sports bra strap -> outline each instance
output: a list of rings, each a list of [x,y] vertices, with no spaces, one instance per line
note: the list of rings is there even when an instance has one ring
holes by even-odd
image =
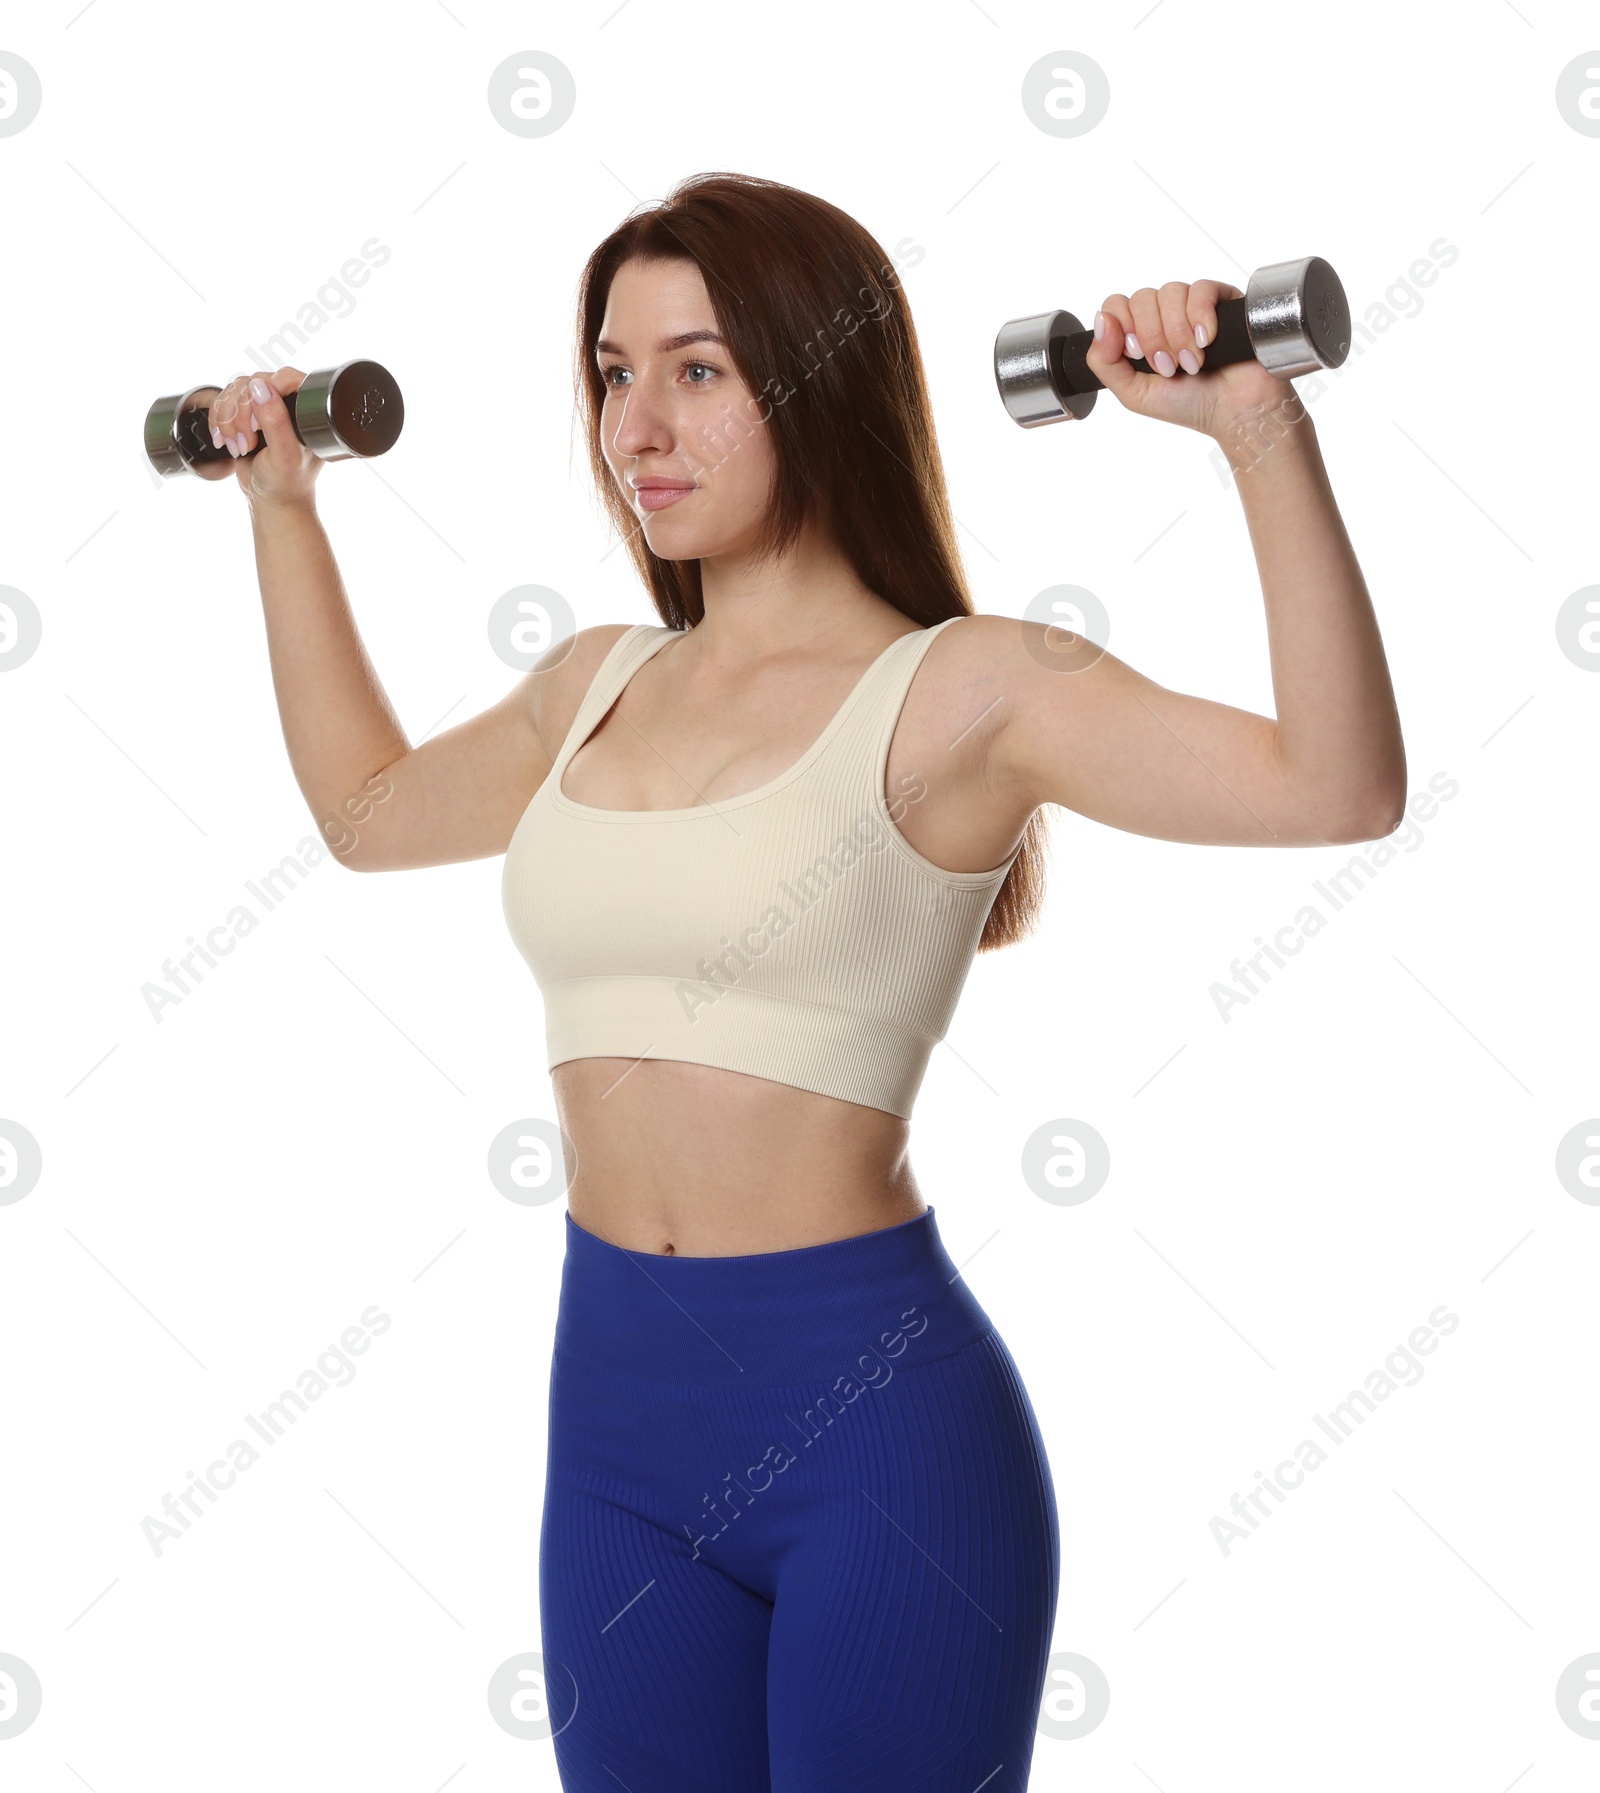
[[[563,764],[611,706],[648,650],[656,645],[657,638],[681,632],[654,625],[634,624],[618,636],[597,667],[559,750],[558,761]]]

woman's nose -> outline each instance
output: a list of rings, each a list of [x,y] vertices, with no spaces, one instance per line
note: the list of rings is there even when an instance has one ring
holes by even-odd
[[[658,407],[652,405],[636,391],[630,390],[622,401],[613,436],[613,443],[619,453],[633,455],[649,452],[663,453],[670,447],[673,437],[668,422]]]

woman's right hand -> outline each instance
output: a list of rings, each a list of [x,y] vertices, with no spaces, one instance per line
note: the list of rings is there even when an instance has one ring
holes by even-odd
[[[296,393],[306,376],[299,370],[286,366],[273,374],[240,375],[228,384],[208,408],[208,423],[214,438],[238,456],[236,471],[241,489],[253,504],[290,504],[310,502],[323,461],[300,441],[290,422],[283,396]],[[264,435],[266,444],[259,454],[247,454]]]

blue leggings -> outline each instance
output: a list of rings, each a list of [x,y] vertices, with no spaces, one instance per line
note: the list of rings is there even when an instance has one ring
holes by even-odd
[[[914,1220],[860,1236],[778,1253],[702,1258],[624,1251],[568,1220],[552,1369],[539,1589],[546,1691],[562,1788],[580,1793],[1020,1793],[1027,1783],[1060,1582],[1054,1485],[1034,1413],[1010,1352],[949,1258],[929,1208]]]

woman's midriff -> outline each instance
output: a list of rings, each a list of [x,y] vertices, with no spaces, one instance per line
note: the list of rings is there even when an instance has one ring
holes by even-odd
[[[551,1073],[559,1120],[567,1142],[568,1207],[574,1223],[626,1250],[690,1256],[732,1256],[796,1249],[879,1230],[914,1218],[926,1209],[908,1158],[909,1124],[897,1115],[738,1072],[667,1059],[586,1058],[562,1062]]]

